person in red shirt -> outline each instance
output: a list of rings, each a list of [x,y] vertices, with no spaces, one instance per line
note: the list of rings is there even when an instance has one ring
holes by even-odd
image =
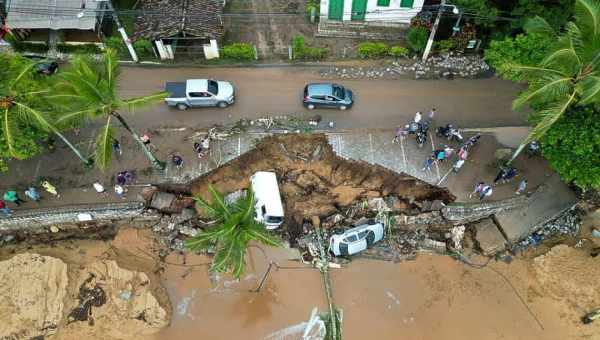
[[[11,209],[8,208],[5,202],[5,201],[0,199],[0,210],[5,216],[9,217],[13,214],[12,213]]]

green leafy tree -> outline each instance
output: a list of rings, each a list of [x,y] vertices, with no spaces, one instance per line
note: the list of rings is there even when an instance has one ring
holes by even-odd
[[[479,26],[490,27],[494,26],[496,18],[498,15],[498,10],[490,1],[486,0],[455,0],[450,2],[460,8],[463,12],[469,14],[474,17],[473,21]]]
[[[233,203],[226,203],[222,195],[211,186],[208,187],[213,199],[210,203],[196,196],[197,205],[202,208],[207,217],[215,221],[215,225],[208,230],[201,233],[185,242],[187,248],[194,251],[204,250],[214,247],[215,253],[211,269],[216,272],[231,272],[238,279],[245,270],[245,256],[249,241],[256,241],[266,245],[278,246],[279,242],[276,238],[269,234],[263,223],[257,222],[254,218],[254,197],[251,189],[246,196]]]
[[[555,0],[550,2],[542,0],[518,0],[511,10],[511,16],[517,18],[523,18],[520,20],[511,22],[511,26],[515,29],[523,27],[528,19],[537,16],[544,18],[552,27],[558,28],[563,27],[573,14],[574,0]]]
[[[58,75],[60,79],[56,85],[57,95],[51,96],[57,100],[61,100],[63,105],[70,110],[58,119],[59,123],[69,125],[92,119],[105,119],[105,123],[96,138],[95,164],[101,169],[106,169],[110,165],[112,158],[112,143],[114,136],[114,132],[111,120],[116,119],[132,136],[147,157],[156,168],[164,169],[165,163],[159,160],[142,141],[138,135],[129,125],[119,111],[126,109],[132,112],[136,109],[144,105],[162,100],[166,95],[165,91],[146,96],[124,99],[119,96],[117,89],[119,74],[119,66],[117,60],[117,55],[114,50],[108,49],[100,60],[95,60],[88,56],[79,56],[74,59],[70,69]]]
[[[18,55],[6,54],[0,54],[0,97],[1,127],[0,150],[4,150],[0,157],[4,159],[10,158],[23,159],[30,157],[40,152],[36,142],[50,133],[59,137],[78,157],[83,162],[87,164],[91,163],[61,132],[54,122],[54,118],[48,108],[52,109],[51,103],[45,101],[45,97],[50,91],[48,79],[40,77],[36,74],[35,69],[36,64],[29,60]]]
[[[560,118],[547,132],[541,142],[544,157],[548,160],[552,168],[559,173],[565,181],[574,183],[582,189],[600,188],[600,111],[590,106],[580,108],[571,109]]]
[[[527,90],[523,91],[513,103],[513,108],[517,109],[529,104],[536,109],[533,119],[537,122],[535,126],[516,151],[511,159],[512,162],[528,143],[534,140],[539,140],[564,113],[572,107],[579,105],[598,105],[600,101],[600,0],[577,0],[575,6],[575,20],[566,24],[566,31],[559,34],[541,17],[537,17],[528,21],[526,27],[527,31],[532,33],[547,34],[553,37],[554,42],[544,58],[537,66],[532,66],[509,63],[505,66],[518,71],[519,79],[529,84]]]
[[[490,66],[494,67],[501,77],[509,80],[518,81],[522,75],[514,69],[508,66],[512,64],[517,64],[531,66],[536,65],[544,59],[552,41],[551,37],[545,34],[531,33],[529,34],[518,34],[515,38],[510,37],[500,40],[492,41],[489,47],[485,51],[485,60]]]

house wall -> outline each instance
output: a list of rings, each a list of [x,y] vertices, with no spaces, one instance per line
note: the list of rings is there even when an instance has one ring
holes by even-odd
[[[377,0],[368,0],[365,18],[365,21],[370,22],[379,22],[410,23],[411,19],[419,13],[424,3],[424,0],[414,0],[413,7],[411,8],[404,8],[400,7],[401,0],[391,0],[389,6],[377,6]],[[351,21],[352,4],[352,0],[344,0],[344,8],[343,21]],[[320,16],[326,20],[328,19],[329,1],[331,0],[321,0],[320,5]]]

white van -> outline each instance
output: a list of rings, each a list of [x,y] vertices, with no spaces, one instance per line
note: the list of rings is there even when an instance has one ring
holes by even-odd
[[[276,229],[282,224],[284,216],[284,212],[276,175],[274,172],[265,172],[261,171],[255,173],[251,178],[251,188],[254,194],[255,202],[255,219],[260,222],[263,222],[268,230]]]

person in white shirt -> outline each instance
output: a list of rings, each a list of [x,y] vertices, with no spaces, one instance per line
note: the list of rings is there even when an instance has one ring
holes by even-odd
[[[417,123],[419,123],[421,121],[422,117],[422,115],[420,111],[417,111],[415,114],[414,122]]]

